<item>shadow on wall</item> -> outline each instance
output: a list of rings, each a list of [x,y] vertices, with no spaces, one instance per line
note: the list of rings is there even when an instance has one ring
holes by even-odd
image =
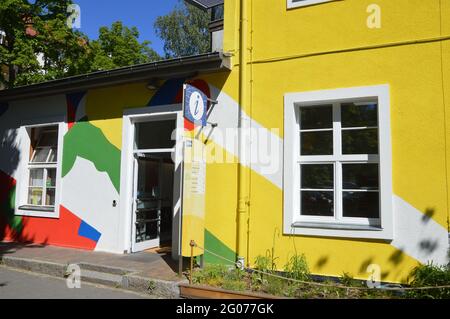
[[[16,181],[13,177],[17,167],[20,157],[20,151],[18,147],[17,136],[17,130],[14,128],[8,128],[0,132],[0,217],[0,242],[6,241],[13,242],[8,244],[0,243],[0,258],[5,254],[13,252],[26,244],[33,242],[34,238],[23,235],[23,230],[26,226],[26,220],[20,216],[15,216],[15,205]],[[45,245],[45,241],[41,244]]]
[[[12,177],[17,168],[20,157],[20,151],[17,145],[17,129],[7,129],[0,132],[0,153],[1,157],[0,168],[0,240],[4,240],[8,235],[12,235],[15,237],[20,236],[22,227],[21,223],[21,219],[14,216],[15,194],[16,182],[14,178]]]
[[[383,283],[389,280],[397,282],[406,282],[412,278],[409,278],[410,272],[414,269],[405,269],[404,263],[406,259],[410,258],[405,252],[404,247],[399,247],[382,263],[389,266],[389,270],[380,268],[380,278]],[[381,262],[380,258],[377,254],[377,247],[376,245],[367,253],[367,258],[362,261],[357,269],[358,274],[351,274],[362,280],[366,273],[368,280],[375,266]],[[273,248],[267,247],[268,256],[274,260],[278,259],[275,248],[281,237],[289,237],[292,241],[293,247],[290,254],[303,254],[301,246],[301,237],[289,235],[273,236]],[[336,263],[336,257],[331,254],[325,254],[314,260],[307,260],[313,270],[318,273],[323,272],[330,262]],[[430,256],[438,249],[442,249],[436,240],[424,238],[418,242],[418,250],[425,256]],[[435,214],[435,209],[431,208],[427,208],[422,219],[424,227],[431,219]],[[363,240],[355,239],[350,239],[334,238],[335,242],[342,241],[360,242]],[[371,242],[375,244],[386,245],[386,241],[372,240],[365,240],[363,242]],[[346,258],[356,261],[350,250]],[[344,265],[348,262],[344,260],[338,261]],[[349,270],[343,269],[341,271],[342,275]],[[277,228],[274,228],[273,233],[277,234]],[[281,267],[284,265],[277,265],[277,269]],[[417,261],[417,266],[421,263]],[[316,239],[320,241],[321,237]]]
[[[71,143],[71,147],[64,147],[62,178],[71,169],[74,159],[78,156],[88,159],[101,171],[107,171],[115,187],[119,192],[120,178],[120,150],[112,144],[102,127],[93,126],[95,121],[112,120],[123,117],[123,110],[133,105],[136,100],[135,95],[147,97],[147,86],[143,82],[142,85],[125,85],[102,90],[96,90],[96,94],[92,94],[90,102],[86,105],[87,101],[86,92],[66,96],[67,105],[63,105],[67,112],[67,123],[70,129],[65,138],[64,145]],[[18,127],[23,124],[18,116],[11,113],[8,105],[0,102],[0,241],[10,241],[24,243],[38,242],[42,244],[61,244],[62,233],[56,236],[49,228],[60,229],[66,226],[65,222],[73,226],[78,221],[71,212],[67,212],[65,220],[61,219],[50,224],[43,219],[15,216],[16,178],[17,166],[21,157],[20,150],[18,146]],[[210,96],[210,88],[207,82],[198,78],[182,78],[162,81],[161,86],[145,103],[149,107],[178,103],[182,102],[183,83],[189,83],[198,87]],[[222,86],[228,75],[220,76],[215,81],[216,85]],[[85,244],[84,240],[82,244],[92,249],[94,243]],[[110,121],[111,126],[117,125],[117,121]],[[75,231],[74,235],[78,240],[80,236]],[[119,135],[121,127],[117,126],[117,131]],[[105,151],[113,156],[105,156]],[[1,249],[0,254],[4,253],[6,249]],[[86,113],[86,108],[93,112]]]

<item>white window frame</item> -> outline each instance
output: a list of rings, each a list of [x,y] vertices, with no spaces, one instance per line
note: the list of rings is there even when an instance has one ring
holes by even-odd
[[[288,9],[300,7],[313,5],[323,3],[333,1],[331,0],[307,0],[299,1],[287,0],[287,7]]]
[[[388,85],[347,88],[285,94],[284,119],[284,222],[283,228],[285,234],[331,237],[362,238],[393,240],[392,185],[392,158],[390,128],[390,102]],[[379,163],[380,179],[379,183],[380,205],[380,219],[374,220],[359,218],[343,218],[315,216],[300,216],[300,168],[299,159],[311,164],[330,163],[338,160],[359,162],[363,163],[374,162]],[[345,102],[367,102],[373,101],[378,103],[378,121],[379,155],[309,156],[300,156],[300,133],[298,121],[298,113],[299,107],[329,104],[333,104],[333,112],[338,111],[337,104]],[[334,149],[341,149],[341,123],[333,123],[333,133],[339,132],[339,134],[333,134],[333,143]],[[336,205],[340,205],[341,199],[336,197]],[[340,182],[336,183],[336,176],[335,183],[339,188]]]
[[[18,167],[19,173],[16,187],[17,191],[16,192],[15,215],[20,216],[40,217],[49,218],[59,218],[60,204],[61,200],[61,180],[63,149],[63,142],[64,136],[67,131],[67,125],[63,122],[57,122],[49,121],[44,124],[35,124],[23,126],[18,130],[21,137],[20,149],[22,154],[19,166]],[[28,205],[28,196],[30,173],[31,168],[48,168],[46,167],[56,168],[55,201],[54,207],[40,206],[33,207],[33,205]],[[51,127],[56,125],[58,128],[58,141],[57,160],[56,164],[30,164],[31,160],[31,156],[30,152],[31,148],[31,132],[33,128],[38,128]]]

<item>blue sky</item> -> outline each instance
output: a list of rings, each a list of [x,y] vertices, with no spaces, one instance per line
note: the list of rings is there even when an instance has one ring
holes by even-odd
[[[151,47],[161,55],[163,54],[163,44],[155,33],[153,26],[154,22],[158,16],[166,14],[172,10],[179,0],[128,0],[124,1],[112,0],[74,0],[74,2],[80,6],[81,12],[81,31],[88,35],[92,39],[97,39],[98,35],[98,29],[102,26],[109,26],[114,22],[118,20],[122,21],[127,27],[136,26],[140,33],[140,41],[147,40],[152,42]]]

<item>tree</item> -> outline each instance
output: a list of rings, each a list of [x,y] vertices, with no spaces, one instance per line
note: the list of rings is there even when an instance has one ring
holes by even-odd
[[[154,25],[158,35],[164,42],[164,51],[167,58],[194,55],[209,52],[210,48],[210,39],[208,27],[210,19],[208,13],[192,5],[183,2],[177,5],[173,11],[166,15],[158,17]]]
[[[112,69],[113,68],[138,64],[154,61],[160,59],[159,55],[154,50],[149,47],[150,43],[149,41],[144,41],[140,44],[138,40],[139,33],[136,27],[129,28],[125,26],[119,21],[112,23],[111,28],[104,27],[100,28],[98,40],[93,41],[90,45],[92,60],[91,71]]]
[[[0,65],[5,65],[8,71],[6,75],[0,75],[0,82],[9,88],[19,85],[24,85],[81,73],[86,70],[86,65],[79,63],[79,57],[84,55],[88,52],[87,38],[83,33],[69,29],[66,24],[67,18],[67,5],[72,4],[72,0],[37,0],[33,3],[23,0],[2,0],[0,4],[0,28],[5,34],[5,40],[0,46]]]
[[[121,22],[116,22],[110,27],[100,27],[98,40],[90,41],[86,35],[81,32],[73,30],[67,26],[68,13],[67,8],[73,0],[35,0],[33,4],[26,0],[0,0],[0,30],[5,33],[4,41],[0,41],[0,67],[4,66],[6,73],[0,71],[0,87],[12,88],[19,85],[25,85],[101,70],[105,70],[119,67],[148,62],[159,59],[158,54],[149,47],[150,42],[146,41],[140,43],[138,39],[139,33],[135,27],[130,28],[123,26]]]

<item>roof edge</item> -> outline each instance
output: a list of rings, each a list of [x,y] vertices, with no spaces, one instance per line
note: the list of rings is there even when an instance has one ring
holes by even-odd
[[[144,81],[156,78],[164,79],[173,77],[192,76],[197,74],[215,72],[228,69],[227,57],[218,52],[204,54],[165,60],[119,68],[106,71],[101,71],[54,80],[0,91],[0,102],[7,102],[16,100],[33,98],[51,95],[64,94],[82,90],[129,83]]]

